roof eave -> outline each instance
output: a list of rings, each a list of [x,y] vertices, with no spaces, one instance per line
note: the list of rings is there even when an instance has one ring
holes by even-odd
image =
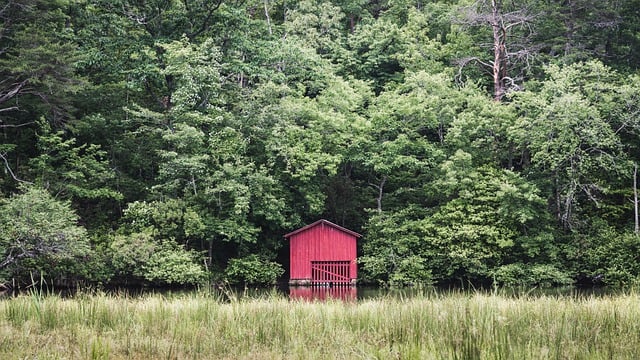
[[[287,239],[299,233],[307,230],[316,226],[320,224],[325,224],[358,238],[362,237],[362,235],[351,230],[350,230],[324,219],[319,220],[296,230],[283,236]]]

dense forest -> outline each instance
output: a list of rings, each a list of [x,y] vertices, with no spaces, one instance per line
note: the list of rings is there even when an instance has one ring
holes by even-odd
[[[321,218],[362,233],[359,263],[361,282],[392,285],[458,283],[533,286],[577,284],[635,285],[640,279],[637,174],[640,150],[640,1],[552,0],[325,0],[3,0],[0,11],[0,284],[24,284],[40,278],[57,284],[137,285],[184,285],[223,281],[251,284],[270,283],[286,274],[287,246],[282,234]]]

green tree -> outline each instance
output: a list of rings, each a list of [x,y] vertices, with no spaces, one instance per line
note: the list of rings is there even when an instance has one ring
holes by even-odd
[[[105,214],[95,213],[94,207],[100,207],[102,212],[113,211],[113,204],[122,199],[122,195],[112,187],[115,175],[106,159],[106,154],[98,145],[90,144],[77,145],[75,137],[69,136],[62,131],[53,132],[48,124],[40,122],[41,126],[40,132],[37,136],[37,148],[39,155],[30,160],[31,178],[42,187],[46,187],[58,197],[70,199],[85,222],[94,222],[92,220],[103,220]]]
[[[202,253],[196,250],[193,242],[198,240],[203,227],[197,213],[187,207],[184,201],[169,199],[163,202],[134,202],[129,204],[117,233],[109,239],[109,247],[103,250],[110,263],[113,274],[108,280],[113,283],[147,283],[155,285],[185,285],[202,283],[208,278]]]
[[[21,193],[4,200],[0,209],[0,269],[4,282],[13,277],[23,280],[29,270],[47,272],[52,270],[54,262],[65,259],[79,259],[90,254],[91,250],[85,228],[78,225],[78,217],[71,208],[69,203],[57,200],[49,194],[46,190],[34,186],[24,187]],[[40,269],[28,268],[27,263],[44,259],[48,260]]]
[[[459,150],[441,165],[442,174],[433,184],[433,191],[443,197],[441,205],[429,219],[435,226],[433,236],[445,250],[445,258],[439,263],[447,265],[443,274],[456,278],[467,277],[472,280],[487,279],[493,270],[499,266],[517,261],[531,262],[556,263],[560,260],[559,248],[553,241],[553,234],[546,211],[545,201],[537,187],[512,171],[499,169],[488,166],[474,166],[472,156]]]
[[[592,202],[597,206],[603,194],[607,193],[624,161],[620,139],[617,134],[615,124],[619,122],[612,110],[616,107],[616,75],[599,62],[584,63],[561,68],[553,65],[549,69],[550,79],[542,83],[539,91],[528,91],[518,95],[514,100],[522,115],[514,128],[513,134],[519,143],[524,145],[530,151],[531,163],[545,179],[543,186],[549,188],[552,194],[550,201],[556,218],[565,229],[573,229],[585,220],[580,210]]]
[[[537,188],[512,171],[495,169],[487,166],[474,167],[471,154],[459,150],[441,164],[439,177],[423,190],[423,200],[429,207],[414,205],[381,213],[371,218],[367,227],[366,242],[363,247],[365,257],[361,258],[365,275],[368,279],[392,283],[438,282],[443,283],[455,281],[490,282],[494,272],[504,265],[519,261],[536,264],[560,263],[560,249],[553,242],[553,233],[546,215],[545,202]]]
[[[24,122],[13,122],[21,118],[18,110],[37,110],[47,114],[52,123],[59,124],[68,119],[69,109],[68,96],[79,90],[81,84],[73,69],[73,64],[77,58],[76,46],[73,41],[73,31],[66,26],[68,18],[64,12],[64,5],[54,0],[10,0],[0,8],[0,17],[3,21],[0,31],[0,75],[4,79],[0,85],[0,113],[12,112],[9,118],[13,120],[3,122],[2,126],[7,127],[24,125]]]
[[[69,18],[64,11],[64,2],[49,0],[8,0],[0,8],[0,97],[0,133],[3,139],[0,149],[0,159],[5,170],[4,174],[3,191],[9,193],[16,191],[19,183],[32,180],[27,176],[28,168],[25,164],[35,152],[33,147],[35,134],[37,127],[36,120],[42,119],[56,129],[60,129],[72,119],[74,110],[72,99],[86,85],[75,72],[74,65],[78,58],[77,46],[74,42],[73,30],[68,27]]]

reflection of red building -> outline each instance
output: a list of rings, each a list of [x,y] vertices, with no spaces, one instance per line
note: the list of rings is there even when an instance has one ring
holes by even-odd
[[[350,286],[324,287],[317,287],[295,286],[289,288],[289,295],[291,299],[311,301],[321,301],[333,299],[345,301],[357,301],[357,288]]]
[[[354,285],[357,278],[356,249],[356,240],[362,235],[332,223],[326,220],[320,220],[294,231],[284,236],[290,241],[290,285],[319,285],[323,286],[344,285]]]

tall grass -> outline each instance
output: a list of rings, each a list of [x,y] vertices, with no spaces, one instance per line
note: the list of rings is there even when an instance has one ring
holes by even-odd
[[[11,354],[11,358],[67,359],[529,359],[640,359],[640,295],[633,293],[602,297],[530,296],[519,297],[477,293],[435,294],[405,298],[380,298],[354,302],[329,301],[325,302],[292,301],[276,295],[261,298],[227,301],[205,294],[194,293],[171,296],[153,295],[134,297],[99,294],[63,298],[56,296],[27,295],[0,300],[0,354]]]

